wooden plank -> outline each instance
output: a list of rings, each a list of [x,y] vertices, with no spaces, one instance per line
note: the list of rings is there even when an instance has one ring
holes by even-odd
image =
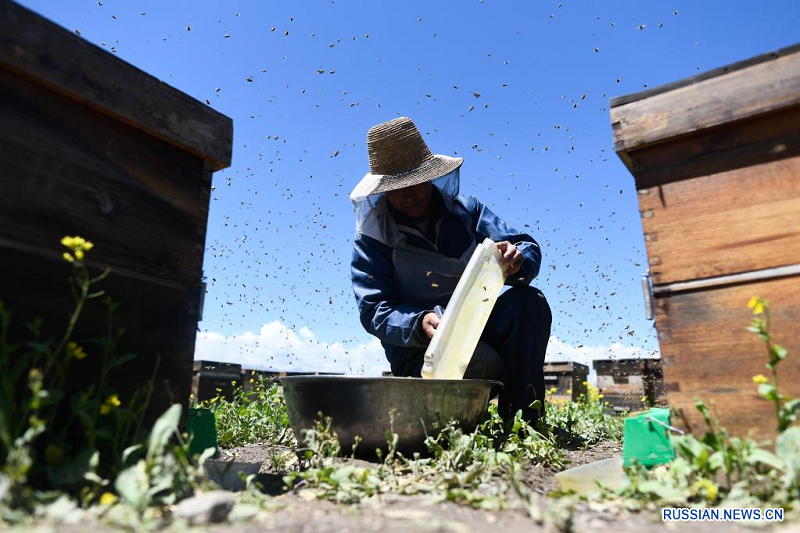
[[[199,360],[195,360],[193,364],[193,371],[196,373],[201,372],[209,374],[219,374],[235,376],[231,379],[240,379],[242,372],[241,364],[213,361]]]
[[[634,175],[637,190],[650,188],[672,182],[769,162],[800,155],[800,130],[797,126],[800,121],[800,105],[721,127],[707,129],[661,144],[646,147],[623,155],[628,167]]]
[[[215,170],[230,166],[233,128],[231,119],[83,39],[10,0],[0,0],[0,65],[79,102],[179,147],[209,161]]]
[[[577,374],[588,374],[588,367],[582,364],[570,361],[566,362],[546,362],[543,367],[544,373],[555,374],[555,373],[568,375]]]
[[[758,374],[769,375],[765,365],[767,358],[763,343],[752,333],[745,330],[753,316],[746,304],[753,295],[759,295],[772,301],[773,338],[789,350],[789,356],[780,367],[779,373],[782,392],[796,396],[800,395],[800,332],[796,327],[800,320],[800,276],[732,286],[714,290],[683,293],[657,299],[656,316],[667,396],[671,406],[682,410],[694,431],[699,434],[703,431],[702,419],[693,406],[695,397],[713,403],[722,423],[735,435],[745,435],[752,430],[761,438],[773,437],[776,424],[773,405],[759,396],[751,377]]]
[[[640,375],[646,370],[646,363],[644,359],[638,358],[633,359],[597,360],[593,361],[593,366],[598,376],[603,375],[615,376]]]
[[[0,249],[35,250],[58,257],[61,252],[60,238],[66,234],[78,234],[96,243],[89,260],[145,276],[150,281],[187,287],[200,281],[211,183],[211,168],[201,159],[27,80],[20,79],[0,67],[0,161],[3,171],[0,181],[0,208],[4,222],[0,229]]]
[[[800,104],[800,53],[793,53],[709,79],[612,108],[610,113],[616,151],[629,153],[634,150],[705,129],[731,123],[765,113]]]
[[[636,101],[645,99],[650,97],[704,81],[708,79],[720,76],[780,57],[800,52],[800,43],[796,44],[740,61],[672,82],[645,90],[617,97],[612,97],[610,101],[610,107],[615,107]]]
[[[640,398],[645,392],[643,376],[623,376],[623,379],[628,378],[629,380],[623,382],[611,376],[598,376],[598,388],[601,394],[638,394]]]
[[[640,191],[639,199],[651,276],[655,285],[720,276],[800,263],[800,156],[672,183]]]

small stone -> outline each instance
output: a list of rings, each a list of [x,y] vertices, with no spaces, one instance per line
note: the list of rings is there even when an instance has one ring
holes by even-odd
[[[303,489],[298,492],[298,496],[305,501],[312,501],[316,500],[318,496],[317,492],[313,489]]]
[[[191,526],[222,522],[226,520],[234,504],[234,497],[232,493],[224,491],[212,491],[183,500],[176,506],[174,513],[174,517],[186,519]]]

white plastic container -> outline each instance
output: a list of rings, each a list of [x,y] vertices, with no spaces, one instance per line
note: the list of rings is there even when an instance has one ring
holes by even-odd
[[[421,372],[422,378],[447,379],[462,379],[494,305],[499,296],[505,280],[499,262],[500,256],[495,242],[487,238],[477,246],[457,285],[444,313],[434,336],[424,356],[424,364]]]
[[[566,491],[571,490],[581,495],[587,495],[591,493],[600,491],[599,483],[612,490],[618,490],[629,485],[629,481],[624,471],[622,457],[615,457],[586,464],[554,474],[562,489]]]

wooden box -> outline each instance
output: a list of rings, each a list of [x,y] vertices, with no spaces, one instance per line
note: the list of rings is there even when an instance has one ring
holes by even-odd
[[[745,330],[753,316],[746,303],[756,294],[772,302],[772,331],[775,340],[789,349],[790,355],[780,367],[781,390],[792,395],[800,395],[800,231],[800,44],[654,89],[611,100],[611,119],[616,151],[635,178],[651,276],[656,321],[669,403],[685,415],[687,425],[698,434],[704,427],[693,401],[698,397],[712,403],[721,423],[738,436],[753,430],[760,439],[773,436],[776,426],[774,406],[761,398],[752,379],[756,374],[767,374],[765,345],[753,334]]]
[[[150,378],[159,359],[150,413],[157,415],[172,402],[187,404],[190,391],[195,338],[202,303],[202,270],[212,173],[231,164],[232,120],[66,30],[9,0],[0,0],[0,253],[0,299],[13,311],[12,338],[29,339],[23,324],[41,316],[44,337],[61,338],[74,305],[67,280],[72,268],[62,259],[61,237],[76,234],[95,243],[85,262],[93,275],[110,266],[111,275],[97,286],[123,305],[114,313],[113,328],[126,328],[118,347],[119,353],[136,352],[140,356],[110,376],[122,397]],[[107,311],[98,298],[86,305],[73,338],[97,337],[106,331]],[[97,380],[102,358],[96,350],[85,360],[73,365],[67,380],[73,391]]]
[[[588,374],[588,366],[574,362],[549,362],[544,364],[543,370],[546,390],[556,389],[549,397],[554,400],[568,400],[577,401],[581,395],[585,395],[587,391],[586,381]]]
[[[649,359],[636,358],[632,359],[598,360],[593,361],[593,367],[597,373],[598,392],[603,395],[603,401],[607,403],[611,410],[617,412],[642,410],[649,406],[664,402],[664,386],[661,361],[657,359]]]
[[[645,396],[652,405],[664,406],[667,405],[667,401],[666,389],[663,374],[663,368],[661,359],[647,359],[647,372],[645,376]]]
[[[234,389],[238,386],[242,386],[243,370],[240,364],[205,361],[193,361],[192,393],[197,402],[201,402],[219,396],[232,401]]]

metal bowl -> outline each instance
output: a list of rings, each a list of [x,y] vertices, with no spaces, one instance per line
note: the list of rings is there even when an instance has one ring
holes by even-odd
[[[489,380],[446,380],[387,377],[325,376],[293,376],[280,378],[292,428],[298,440],[302,440],[304,430],[314,428],[320,413],[332,419],[331,427],[337,434],[344,454],[349,454],[357,436],[361,439],[355,454],[362,456],[374,456],[376,448],[387,449],[386,431],[390,429],[390,412],[394,410],[393,431],[398,434],[398,450],[405,454],[427,451],[424,443],[426,435],[436,435],[447,421],[454,420],[467,432],[474,430],[486,417],[491,390],[503,388],[501,382]]]

